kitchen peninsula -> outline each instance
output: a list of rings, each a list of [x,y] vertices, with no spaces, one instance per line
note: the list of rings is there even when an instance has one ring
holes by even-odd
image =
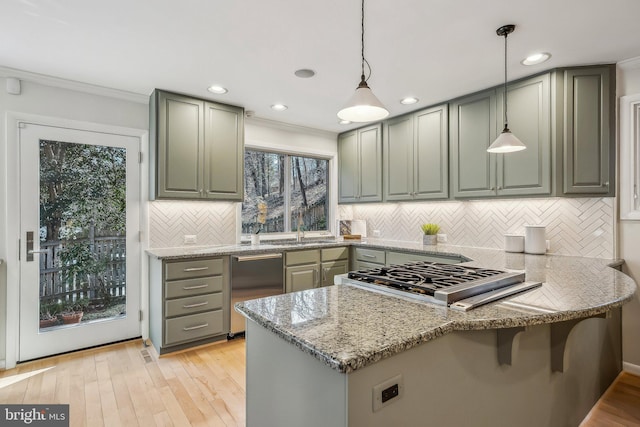
[[[427,247],[413,243],[371,241],[353,246],[453,255],[458,254],[471,260],[466,264],[490,268],[525,270],[526,279],[543,282],[542,287],[463,313],[435,305],[387,295],[346,285],[339,285],[244,302],[235,307],[249,319],[247,323],[247,426],[425,426],[512,426],[577,425],[621,369],[620,307],[633,296],[636,286],[633,280],[614,268],[611,260],[562,256],[512,254],[497,250],[468,248],[442,245]]]

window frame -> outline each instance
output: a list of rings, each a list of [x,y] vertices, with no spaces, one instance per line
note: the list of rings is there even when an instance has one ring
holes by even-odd
[[[337,212],[337,151],[331,152],[306,148],[302,149],[293,149],[289,146],[269,143],[259,143],[246,141],[243,152],[243,157],[245,151],[258,151],[271,153],[288,156],[308,157],[321,159],[328,161],[328,169],[327,176],[329,182],[327,188],[327,200],[328,204],[327,215],[327,230],[305,232],[305,237],[335,236]],[[250,234],[242,233],[242,202],[237,203],[237,242],[246,242],[250,240]],[[261,240],[283,240],[295,237],[297,231],[286,231],[282,232],[261,233]],[[291,166],[290,157],[284,157],[290,161],[285,161],[284,167],[286,176],[291,175]],[[290,195],[291,187],[290,179],[285,179],[285,190],[286,194]],[[290,197],[285,197],[285,210],[287,213],[290,209]],[[291,220],[290,215],[285,215],[285,228],[291,225]]]

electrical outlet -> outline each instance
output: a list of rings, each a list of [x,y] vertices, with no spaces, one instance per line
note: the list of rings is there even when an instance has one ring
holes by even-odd
[[[184,244],[193,244],[197,243],[197,235],[184,235],[183,238]]]
[[[379,230],[373,230],[373,237],[380,237],[381,235],[381,231]]]
[[[447,234],[437,234],[437,242],[442,243],[446,243],[448,241]]]
[[[403,376],[399,374],[373,387],[373,411],[375,412],[379,410],[383,407],[398,400],[403,395],[404,391]]]

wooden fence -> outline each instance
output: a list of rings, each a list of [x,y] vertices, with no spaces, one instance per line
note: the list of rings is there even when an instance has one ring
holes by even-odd
[[[39,249],[47,253],[40,253],[40,303],[63,301],[74,301],[84,298],[91,300],[104,299],[105,294],[111,297],[124,296],[126,291],[126,244],[125,237],[95,237],[84,239],[41,242]],[[69,245],[88,244],[93,258],[100,261],[102,268],[98,274],[82,272],[82,266],[72,265],[73,263],[64,264],[60,258],[61,252]],[[72,271],[76,269],[77,273],[70,273],[70,266]]]
[[[324,197],[319,203],[304,210],[302,217],[303,223],[301,230],[309,231],[322,230],[327,230],[327,215]],[[261,233],[281,232],[284,227],[284,219],[282,215],[276,217],[267,219],[265,223],[261,228]],[[242,224],[242,234],[250,234],[255,232],[253,224]],[[292,231],[297,231],[297,217],[291,219],[291,227]]]

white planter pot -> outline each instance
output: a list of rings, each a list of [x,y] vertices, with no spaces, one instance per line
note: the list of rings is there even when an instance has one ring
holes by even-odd
[[[437,243],[437,235],[425,235],[427,234],[423,235],[423,245],[436,245]]]

